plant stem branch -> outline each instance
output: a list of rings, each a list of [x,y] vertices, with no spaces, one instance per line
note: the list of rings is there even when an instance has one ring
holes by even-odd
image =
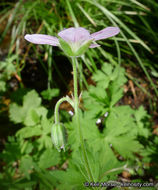
[[[64,101],[68,101],[66,102],[70,103],[71,106],[74,107],[73,101],[67,96],[65,97],[64,97],[59,100],[58,101],[55,106],[55,114],[54,112],[55,116],[55,123],[59,123],[60,122],[59,119],[59,108],[62,102],[63,104]]]

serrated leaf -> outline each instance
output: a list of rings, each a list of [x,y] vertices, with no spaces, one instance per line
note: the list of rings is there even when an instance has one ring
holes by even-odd
[[[120,106],[112,109],[110,114],[108,116],[105,123],[105,127],[103,132],[104,134],[104,140],[113,146],[116,151],[121,155],[126,158],[133,158],[133,153],[142,151],[141,150],[142,146],[136,139],[136,137],[138,129],[134,121],[134,119],[131,115],[135,112],[128,106]]]
[[[41,134],[43,135],[36,141],[39,143],[38,150],[42,150],[44,148],[52,148],[53,146],[52,142],[51,137],[45,134]]]
[[[98,152],[94,155],[98,155],[99,156],[98,160],[100,160],[100,167],[99,180],[100,182],[107,181],[111,179],[112,180],[117,179],[117,174],[121,173],[123,171],[123,167],[120,167],[126,164],[125,163],[118,161],[114,153],[108,144],[107,144],[102,141],[101,143],[100,141],[100,148]]]
[[[44,135],[50,134],[51,129],[52,125],[54,122],[54,121],[49,120],[45,117],[44,117],[41,122],[41,125],[43,132]]]
[[[54,149],[46,149],[42,154],[39,159],[39,160],[38,164],[40,168],[45,169],[58,164],[60,161],[60,156],[59,152]]]
[[[135,153],[140,152],[143,147],[136,139],[135,141],[135,138],[129,135],[125,135],[123,136],[115,137],[111,140],[112,144],[112,145],[119,153],[121,155],[126,158],[131,158],[135,156],[131,153]]]
[[[109,103],[109,99],[106,92],[103,88],[98,87],[90,86],[88,92],[84,91],[82,97],[83,97],[84,105],[86,109],[89,114],[89,117],[94,118],[96,118],[97,115],[98,117],[104,114],[106,111],[108,107]],[[95,110],[94,108],[95,106]]]
[[[6,89],[6,82],[4,81],[0,81],[0,91],[3,91],[3,93]],[[0,80],[1,80],[1,79],[0,78]]]
[[[40,106],[41,102],[41,98],[38,95],[34,90],[32,90],[25,95],[23,99],[23,104],[24,105],[20,106],[14,103],[13,102],[10,106],[9,112],[10,114],[9,116],[11,120],[15,123],[23,123],[28,126],[32,126],[38,123],[40,119],[41,116],[43,116],[45,117],[47,113],[47,111],[44,107]]]
[[[133,110],[128,106],[121,106],[113,108],[112,108],[108,116],[107,117],[106,122],[106,126],[105,130],[107,130],[107,129],[112,131],[111,133],[115,135],[122,135],[120,134],[125,133],[129,131],[130,129],[130,133],[132,131],[131,126],[135,125],[133,118],[130,116],[133,114]],[[131,125],[130,126],[130,127],[127,126]]]
[[[97,71],[92,77],[95,82],[97,82],[97,85],[105,89],[106,88],[110,85],[111,87],[111,84],[108,84],[113,81],[117,83],[117,88],[118,88],[123,85],[126,81],[126,77],[124,75],[124,71],[125,73],[124,69],[119,66],[118,66],[115,68],[113,68],[113,66],[109,64],[105,63],[104,63],[101,69],[102,70],[97,70]]]
[[[39,122],[40,120],[40,118],[36,111],[37,110],[31,109],[27,112],[27,114],[24,120],[24,124],[27,126],[33,126]]]
[[[102,67],[102,72],[103,72],[108,76],[110,76],[111,75],[113,70],[113,66],[111,65],[112,64],[104,63]]]
[[[147,112],[144,110],[143,106],[141,106],[138,108],[139,109],[135,111],[135,114],[134,114],[137,122],[141,121],[143,118],[147,116]]]
[[[126,82],[126,79],[124,75],[124,69],[120,68],[119,66],[114,69],[112,65],[108,64],[105,63],[102,67],[102,69],[97,71],[92,77],[97,83],[95,87],[93,86],[89,86],[88,92],[83,92],[83,99],[85,107],[89,113],[89,114],[92,118],[99,117],[103,116],[107,110],[112,108],[120,99],[123,95],[123,88],[119,88]],[[95,106],[95,110],[94,108]]]
[[[146,138],[149,136],[150,132],[148,128],[146,126],[144,127],[143,119],[146,119],[148,117],[147,113],[144,109],[143,106],[141,106],[138,108],[139,109],[135,111],[134,115],[136,119],[136,121],[138,128],[138,135],[143,136]]]
[[[42,133],[42,129],[41,131],[40,125],[36,125],[36,126],[29,127],[25,127],[19,130],[16,134],[18,136],[23,139],[24,138],[29,138],[35,136],[40,136]]]
[[[20,163],[20,167],[19,168],[22,173],[26,176],[26,178],[30,180],[30,175],[32,168],[33,170],[34,165],[33,161],[31,157],[32,156],[26,155],[24,156],[23,156]]]
[[[80,113],[80,126],[83,134],[83,138],[88,140],[88,142],[90,145],[93,140],[94,142],[94,140],[99,134],[99,132],[95,123],[95,120],[93,120],[87,117],[83,117],[85,116],[81,114],[81,111]],[[75,118],[74,118],[71,120],[73,121],[66,124],[65,125],[68,130],[68,144],[72,146],[70,147],[74,150],[77,150],[80,145],[79,131],[78,130]],[[88,126],[87,124],[88,122]]]
[[[33,90],[29,92],[24,96],[23,101],[23,105],[24,109],[27,109],[39,107],[41,103],[41,99],[38,94],[35,90]]]
[[[16,103],[12,103],[9,108],[9,114],[10,120],[14,122],[15,123],[20,123],[24,120],[25,116],[25,111],[24,113],[22,107],[17,105]]]
[[[106,88],[108,87],[110,80],[110,76],[112,72],[113,67],[109,64],[105,63],[104,63],[101,70],[99,70],[92,76],[94,77],[92,77],[95,82],[97,82],[98,86],[99,86],[105,89]]]
[[[21,153],[24,154],[30,154],[31,153],[33,149],[33,145],[31,141],[23,141],[21,144]]]
[[[62,171],[60,170],[54,171],[51,173],[53,177],[57,179],[59,182],[58,189],[61,190],[68,190],[72,189],[81,190],[87,189],[87,186],[85,189],[84,185],[85,179],[81,174],[81,173],[70,166],[68,170],[66,171]]]
[[[41,92],[41,96],[42,95],[44,99],[50,100],[54,97],[55,97],[59,96],[60,90],[58,88],[54,88],[52,89],[48,89]]]
[[[119,87],[116,81],[115,81],[110,85],[109,89],[111,98],[110,104],[111,108],[113,106],[122,98],[123,94],[123,88],[120,88],[120,85]]]
[[[8,164],[12,163],[19,159],[20,159],[21,156],[20,143],[15,137],[10,137],[9,135],[8,140],[10,142],[6,142],[5,144],[5,148],[1,154],[0,152],[0,158],[3,158],[3,161],[7,163]]]

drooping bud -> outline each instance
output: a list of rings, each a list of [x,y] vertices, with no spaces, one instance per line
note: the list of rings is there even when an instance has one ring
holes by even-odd
[[[61,123],[56,123],[58,124],[53,124],[51,132],[51,135],[52,141],[56,149],[60,152],[62,148],[65,152],[66,138],[66,130],[63,124]]]

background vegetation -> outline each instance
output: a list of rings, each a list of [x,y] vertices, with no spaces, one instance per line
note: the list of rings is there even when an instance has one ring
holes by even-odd
[[[0,131],[0,161],[0,189],[6,190],[57,189],[89,189],[83,185],[88,180],[79,151],[80,147],[78,135],[74,125],[74,120],[69,112],[74,110],[66,103],[61,105],[61,121],[65,124],[68,138],[66,152],[59,153],[52,145],[50,134],[51,128],[54,121],[53,112],[56,101],[63,96],[72,94],[72,69],[70,60],[57,48],[45,45],[34,45],[24,40],[24,35],[36,33],[55,35],[64,28],[81,26],[86,28],[92,33],[109,26],[117,26],[122,30],[118,36],[99,42],[100,48],[90,49],[79,60],[79,84],[82,94],[80,106],[82,128],[88,152],[89,161],[95,182],[106,182],[111,181],[153,183],[154,187],[143,187],[147,189],[156,189],[158,177],[158,165],[157,161],[158,153],[158,111],[157,107],[158,87],[158,71],[157,58],[158,30],[157,26],[158,4],[153,0],[36,0],[27,0],[11,1],[0,0]],[[117,190],[122,187],[110,187]],[[134,189],[129,187],[125,189]]]

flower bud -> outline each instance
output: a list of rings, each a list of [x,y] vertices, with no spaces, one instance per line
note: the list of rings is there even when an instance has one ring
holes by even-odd
[[[51,135],[52,141],[56,149],[60,152],[62,148],[65,152],[66,138],[66,131],[64,125],[61,123],[55,123],[57,124],[53,124],[51,132]]]

